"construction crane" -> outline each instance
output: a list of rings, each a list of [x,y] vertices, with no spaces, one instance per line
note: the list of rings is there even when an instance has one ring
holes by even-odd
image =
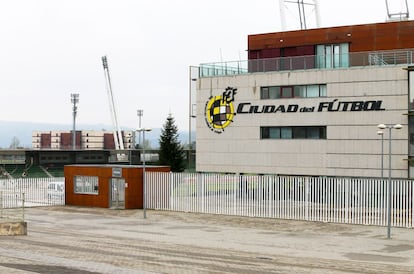
[[[105,76],[106,84],[108,95],[110,109],[113,127],[114,127],[113,132],[114,141],[116,150],[124,150],[124,145],[121,131],[118,123],[115,104],[112,89],[109,70],[108,65],[107,57],[103,55],[102,60]]]

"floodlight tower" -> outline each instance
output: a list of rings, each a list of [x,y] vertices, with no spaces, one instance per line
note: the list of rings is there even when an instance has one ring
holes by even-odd
[[[77,104],[79,101],[79,94],[77,93],[71,93],[71,101],[73,105],[73,122],[72,139],[72,149],[75,150],[76,148],[76,120],[77,108]]]
[[[118,123],[113,94],[108,65],[107,58],[106,56],[103,56],[102,59],[105,76],[108,95],[108,96],[110,107],[112,121],[114,128],[113,135],[114,137],[115,149],[119,150],[123,150],[124,148],[123,140],[121,131]]]
[[[142,109],[138,109],[137,111],[137,115],[139,119],[139,128],[141,128],[141,118],[143,115],[143,111]],[[138,146],[141,146],[142,147],[141,141],[141,137],[139,133],[138,138]]]
[[[285,31],[287,30],[286,16],[286,11],[290,11],[289,7],[297,6],[297,12],[292,12],[298,15],[300,23],[300,29],[308,29],[309,25],[309,20],[311,24],[313,20],[310,20],[309,15],[313,13],[315,17],[314,20],[315,27],[318,28],[320,27],[319,5],[317,0],[279,0],[280,15],[282,27],[282,30]]]

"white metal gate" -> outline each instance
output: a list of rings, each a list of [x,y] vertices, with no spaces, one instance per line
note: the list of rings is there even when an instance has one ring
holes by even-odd
[[[376,225],[385,226],[387,222],[387,194],[388,179],[352,178],[302,177],[288,176],[248,176],[213,174],[179,173],[146,172],[147,209],[156,209],[203,213],[258,217],[318,221],[341,223]],[[391,225],[399,227],[413,227],[413,202],[414,190],[412,180],[394,179],[391,182]]]
[[[20,204],[24,202],[24,207],[57,205],[65,205],[65,192],[64,185],[65,178],[61,177],[59,178],[30,178],[8,179],[0,180],[0,189],[3,197],[1,206],[4,208],[9,207],[13,207],[14,204]],[[51,186],[59,186],[59,188],[50,189]],[[17,201],[12,201],[12,197],[16,197]],[[25,195],[16,195],[19,193]],[[9,194],[13,193],[13,195]],[[24,197],[22,201],[22,197]]]

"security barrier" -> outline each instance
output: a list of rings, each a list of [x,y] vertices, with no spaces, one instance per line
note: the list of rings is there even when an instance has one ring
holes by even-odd
[[[379,178],[342,178],[320,177],[272,176],[229,175],[219,174],[146,172],[146,208],[152,209],[243,216],[286,219],[383,226],[387,225],[387,211],[391,208],[391,225],[395,227],[413,227],[414,188],[412,180],[396,179],[391,179],[391,192],[388,193],[388,180]],[[388,197],[391,201],[390,208],[388,204]]]

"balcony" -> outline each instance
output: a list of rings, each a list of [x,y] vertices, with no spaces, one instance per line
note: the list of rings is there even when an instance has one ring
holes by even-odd
[[[238,75],[259,72],[289,71],[294,70],[323,69],[329,69],[353,67],[374,66],[381,66],[409,64],[413,64],[413,59],[414,49],[408,49],[404,50],[386,51],[362,52],[334,55],[313,55],[290,57],[269,58],[265,59],[258,59],[200,64],[199,73],[199,77],[214,77]]]

